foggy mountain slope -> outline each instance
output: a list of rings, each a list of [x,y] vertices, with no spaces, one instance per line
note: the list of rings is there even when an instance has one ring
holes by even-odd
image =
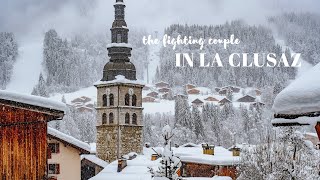
[[[41,64],[43,59],[42,56],[43,47],[42,44],[42,40],[35,40],[31,43],[27,42],[28,43],[22,42],[19,49],[19,55],[17,61],[14,66],[13,71],[13,75],[12,75],[10,83],[8,84],[6,89],[10,91],[16,91],[22,93],[30,94],[32,92],[33,88],[38,82],[39,75],[42,69],[42,65]]]

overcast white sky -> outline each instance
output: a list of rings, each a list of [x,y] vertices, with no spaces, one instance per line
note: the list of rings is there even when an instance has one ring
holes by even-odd
[[[156,30],[162,31],[165,27],[173,23],[204,24],[218,24],[223,23],[227,20],[242,19],[250,23],[264,23],[265,17],[286,11],[307,12],[317,12],[320,5],[320,0],[124,0],[127,5],[126,17],[129,27],[145,28],[151,31]],[[68,34],[81,31],[93,32],[107,32],[113,20],[113,5],[116,0],[0,0],[0,31],[11,31],[16,33],[20,37],[28,34],[37,35],[42,34],[50,28],[55,28],[58,32],[67,36]]]

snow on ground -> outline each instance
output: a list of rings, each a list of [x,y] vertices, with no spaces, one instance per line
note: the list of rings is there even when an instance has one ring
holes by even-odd
[[[62,94],[55,94],[49,98],[62,102],[61,101],[63,96],[65,96],[66,102],[68,104],[72,104],[71,101],[77,98],[84,96],[89,97],[91,100],[90,104],[91,102],[93,105],[95,101],[96,103],[97,97],[97,91],[96,87],[92,86],[91,87],[85,88],[78,91],[72,93]]]
[[[144,107],[143,113],[174,113],[175,102],[174,101],[164,100],[160,100],[159,102],[153,103],[148,103],[144,102],[143,105],[143,109]]]
[[[42,55],[43,49],[43,41],[44,40],[40,39],[39,40],[35,40],[26,42],[21,42],[21,46],[19,49],[19,55],[17,61],[14,66],[13,70],[13,74],[10,82],[7,86],[6,90],[12,91],[16,91],[22,93],[31,94],[32,91],[34,87],[38,82],[40,73],[42,68],[42,63],[43,59]]]
[[[160,50],[162,45],[160,43],[157,45],[153,45],[149,46],[150,53],[149,56],[149,62],[148,67],[149,68],[145,69],[144,75],[144,79],[145,83],[152,83],[154,80],[156,72],[157,67],[160,66]]]
[[[281,92],[277,96],[274,101],[273,110],[276,114],[300,114],[314,112],[320,112],[320,78],[318,78],[320,74],[320,63],[319,63],[309,71],[300,76]]]

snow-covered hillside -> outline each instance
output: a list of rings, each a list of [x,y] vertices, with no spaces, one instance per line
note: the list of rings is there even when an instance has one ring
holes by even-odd
[[[43,48],[43,44],[41,39],[35,39],[30,42],[30,41],[26,42],[22,42],[20,45],[19,52],[19,56],[17,61],[14,66],[12,78],[10,82],[7,86],[6,90],[10,91],[14,91],[22,93],[31,94],[32,91],[34,87],[38,82],[39,78],[39,75],[42,69],[42,65],[41,64],[43,60],[42,55]]]

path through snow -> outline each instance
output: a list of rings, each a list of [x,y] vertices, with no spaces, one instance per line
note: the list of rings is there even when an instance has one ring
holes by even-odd
[[[41,73],[42,66],[41,66],[43,58],[42,59],[43,43],[42,39],[38,39],[36,40],[21,42],[19,50],[19,56],[17,61],[14,66],[13,71],[13,75],[12,75],[10,83],[8,84],[6,89],[10,91],[14,91],[20,93],[31,94],[33,88],[38,82],[40,71]]]

